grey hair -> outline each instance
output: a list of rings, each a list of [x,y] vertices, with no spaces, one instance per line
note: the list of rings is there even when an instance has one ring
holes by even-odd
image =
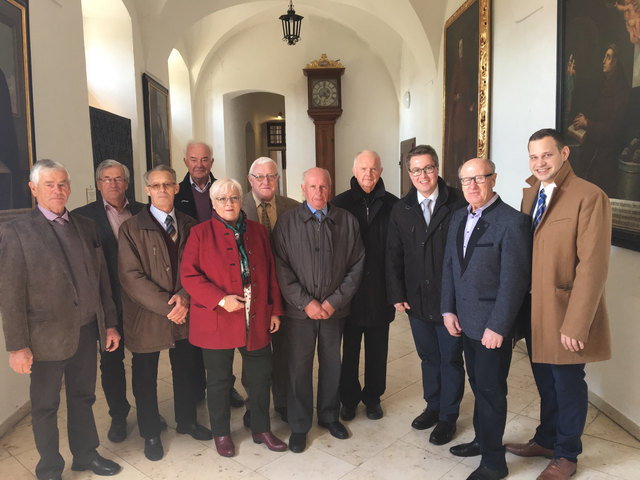
[[[328,170],[320,167],[312,167],[312,168],[305,170],[302,175],[302,182],[304,185],[306,177],[306,176],[309,171],[314,168],[318,168],[323,171],[326,175],[330,186],[332,185],[331,176]]]
[[[494,174],[496,170],[496,166],[495,166],[494,162],[487,158],[479,158],[479,159],[484,161],[486,165],[490,167],[490,172],[488,173]],[[458,176],[460,176],[461,171],[463,167],[467,162],[464,162],[458,169]],[[472,160],[474,159],[469,159]]]
[[[260,165],[268,164],[270,163],[274,165],[276,169],[276,173],[278,173],[278,166],[276,162],[272,159],[268,157],[263,156],[256,159],[251,165],[249,170],[249,174],[253,174],[254,168]]]
[[[377,163],[381,168],[381,159],[379,155],[376,151],[370,150],[363,150],[359,152],[358,152],[354,158],[353,166],[355,169],[356,165],[357,159],[361,154],[368,153],[372,154],[376,157]]]
[[[187,156],[187,152],[192,146],[199,145],[203,145],[207,148],[209,152],[209,155],[212,159],[212,149],[210,145],[205,142],[197,140],[190,140],[187,144],[185,148],[185,152],[184,153],[185,157]]]
[[[209,192],[210,197],[213,202],[217,198],[219,193],[227,187],[235,188],[238,192],[239,196],[242,197],[243,191],[241,184],[237,180],[230,178],[225,179],[219,179],[214,182],[211,186]]]
[[[130,174],[129,170],[127,166],[113,159],[106,159],[99,164],[96,169],[95,176],[96,182],[100,181],[103,170],[110,168],[117,167],[122,168],[125,180],[128,184],[130,180]]]
[[[54,160],[48,159],[41,159],[36,162],[33,166],[30,173],[29,179],[36,187],[38,184],[39,178],[41,171],[52,170],[63,170],[66,174],[69,183],[71,179],[69,173],[65,166],[61,163]]]
[[[153,172],[162,171],[166,171],[171,173],[174,183],[177,183],[177,176],[175,170],[169,166],[164,164],[160,164],[149,170],[144,174],[143,178],[146,186],[149,186],[149,175]]]

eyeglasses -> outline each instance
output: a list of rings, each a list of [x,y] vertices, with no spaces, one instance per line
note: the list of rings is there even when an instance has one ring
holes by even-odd
[[[220,203],[221,204],[225,204],[228,202],[233,203],[231,204],[240,202],[241,198],[240,196],[233,196],[229,197],[216,197],[216,201]]]
[[[278,174],[277,173],[275,174],[258,175],[250,174],[250,175],[254,178],[259,182],[260,182],[266,178],[269,182],[278,178]]]
[[[154,184],[148,185],[148,188],[154,191],[163,190],[168,190],[177,184],[173,183],[157,183],[159,184]]]
[[[430,174],[434,172],[435,171],[437,167],[435,165],[431,164],[421,168],[416,168],[409,170],[409,172],[411,176],[416,177],[420,176],[423,172],[426,174]]]
[[[109,178],[111,177],[107,177],[105,178],[101,178],[100,181],[108,185],[114,183],[112,184],[117,184],[124,183],[125,179],[121,177]]]
[[[459,179],[463,187],[464,186],[469,186],[473,180],[476,184],[481,184],[485,183],[486,179],[492,176],[496,173],[488,173],[490,174],[479,175],[472,177],[464,177]]]

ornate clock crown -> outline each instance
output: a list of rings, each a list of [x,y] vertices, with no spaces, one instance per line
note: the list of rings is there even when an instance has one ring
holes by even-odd
[[[307,64],[305,68],[309,69],[324,68],[344,68],[344,66],[340,63],[340,59],[332,60],[328,59],[324,52],[318,60],[314,60]]]

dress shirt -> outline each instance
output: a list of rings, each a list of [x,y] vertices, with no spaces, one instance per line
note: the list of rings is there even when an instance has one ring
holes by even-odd
[[[264,201],[264,203],[270,204],[270,208],[267,208],[267,213],[272,229],[275,225],[277,220],[277,213],[276,206],[275,196],[269,201]],[[261,205],[262,201],[258,199],[254,192],[252,191],[252,195],[256,205],[256,209],[258,213],[258,219],[261,220],[262,218],[262,209]]]
[[[498,194],[494,193],[493,197],[486,203],[481,207],[477,208],[473,213],[471,210],[472,208],[470,204],[467,208],[468,212],[467,219],[465,227],[464,235],[463,252],[463,258],[466,254],[466,250],[471,235],[477,224],[477,223],[482,215],[482,212],[491,205],[499,198]]]
[[[203,193],[207,192],[207,191],[211,185],[211,181],[210,176],[208,181],[203,189],[200,188],[191,176],[192,175],[189,175],[189,179],[192,187],[196,190],[201,193]]]
[[[104,208],[110,225],[115,237],[118,238],[119,228],[123,222],[132,216],[129,206],[128,199],[125,198],[125,202],[123,207],[120,211],[116,208],[111,205],[103,199]]]
[[[532,223],[534,220],[538,209],[537,206],[537,202],[540,194],[540,190],[544,189],[545,195],[546,195],[545,208],[546,210],[549,206],[553,192],[557,185],[553,182],[545,186],[541,183],[536,200],[534,211],[532,213]]]
[[[318,209],[323,213],[323,217],[324,219],[327,215],[328,211],[328,204],[324,204],[326,205],[321,209]],[[319,210],[315,209],[308,204],[308,203],[306,204],[310,211],[315,215],[316,211],[318,211]]]
[[[61,218],[66,222],[69,222],[69,213],[67,209],[65,208],[64,212],[61,216],[49,210],[42,206],[43,205],[37,204],[38,208],[48,221],[56,221],[56,219]]]
[[[150,211],[154,218],[166,229],[165,224],[165,220],[167,216],[171,216],[173,219],[173,225],[176,230],[176,235],[179,234],[178,229],[178,225],[175,212],[175,208],[168,214],[156,208],[155,206],[151,205],[150,207]]]
[[[428,206],[430,215],[430,219],[431,217],[432,219],[434,210],[435,204],[439,194],[439,190],[437,184],[436,187],[434,191],[427,197],[423,196],[420,192],[417,192],[417,194],[418,204],[422,205],[422,203],[425,199],[429,199],[430,201]]]

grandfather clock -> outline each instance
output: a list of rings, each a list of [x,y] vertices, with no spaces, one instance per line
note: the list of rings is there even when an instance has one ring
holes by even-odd
[[[303,71],[308,80],[308,115],[314,120],[315,128],[316,166],[327,169],[330,173],[332,185],[335,185],[335,122],[342,113],[341,102],[341,77],[345,69],[338,61],[329,60],[323,53],[321,58],[308,63]]]

